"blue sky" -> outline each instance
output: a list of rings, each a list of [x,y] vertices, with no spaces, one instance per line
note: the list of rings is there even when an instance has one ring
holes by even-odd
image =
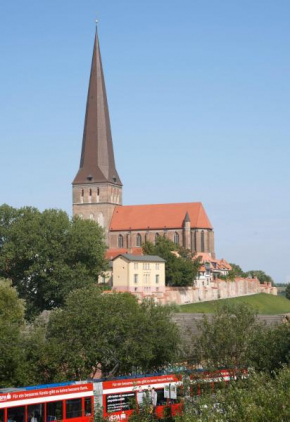
[[[107,88],[117,168],[124,185],[124,204],[134,204],[202,201],[215,229],[217,257],[240,264],[244,270],[263,269],[278,282],[290,282],[289,256],[290,252],[290,141],[290,81],[290,4],[289,0],[145,0],[65,0],[35,1],[10,0],[0,2],[0,51],[1,55],[0,78],[0,138],[1,142],[0,189],[0,202],[16,206],[30,205],[40,208],[61,208],[71,214],[71,183],[78,169],[94,32],[94,19],[98,16],[101,48]]]

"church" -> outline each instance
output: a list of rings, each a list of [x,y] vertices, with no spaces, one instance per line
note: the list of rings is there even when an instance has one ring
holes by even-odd
[[[131,253],[138,250],[145,241],[155,242],[158,236],[165,236],[174,242],[196,253],[208,253],[214,259],[215,255],[214,242],[214,230],[201,202],[137,205],[122,205],[122,192],[123,186],[117,171],[115,162],[107,97],[100,51],[99,38],[96,30],[86,108],[80,166],[72,185],[73,193],[73,214],[85,219],[90,219],[95,221],[104,228],[108,247],[115,256],[125,250]]]

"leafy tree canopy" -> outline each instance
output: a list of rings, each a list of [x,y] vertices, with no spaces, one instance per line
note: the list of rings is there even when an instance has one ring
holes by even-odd
[[[17,289],[21,298],[26,300],[28,317],[32,317],[43,311],[64,305],[65,298],[70,291],[96,282],[99,274],[106,269],[104,234],[102,229],[92,221],[75,218],[71,220],[65,212],[53,209],[40,212],[35,208],[27,207],[16,209],[3,204],[0,208],[0,276],[11,279],[13,284]]]
[[[21,344],[21,331],[24,327],[24,313],[25,309],[23,301],[19,299],[17,291],[11,285],[11,281],[0,279],[0,360],[0,387],[6,387],[14,385],[17,385],[22,378],[21,370],[23,359]]]
[[[246,304],[242,303],[236,303],[226,302],[222,304],[218,303],[214,314],[210,316],[205,315],[199,326],[201,334],[194,339],[193,354],[193,359],[195,363],[200,364],[207,368],[217,368],[221,367],[234,368],[240,368],[247,367],[249,360],[249,348],[251,344],[251,340],[256,331],[256,314],[254,310]]]
[[[285,291],[285,295],[288,300],[290,300],[290,284],[287,284],[286,287]]]
[[[47,381],[62,380],[84,379],[93,375],[101,368],[103,375],[114,375],[130,373],[135,370],[144,372],[155,371],[171,363],[176,361],[180,340],[177,327],[170,319],[172,309],[167,306],[156,305],[151,301],[146,301],[140,304],[133,295],[125,293],[102,293],[96,285],[74,291],[68,296],[65,308],[52,311],[46,335],[46,341],[49,348],[49,357],[46,370],[40,358],[41,371],[49,377]]]
[[[157,255],[166,260],[166,285],[171,286],[189,286],[193,284],[193,282],[197,275],[200,265],[200,258],[194,259],[194,255],[188,250],[180,246],[163,236],[159,236],[155,245],[150,242],[145,242],[143,249],[144,254],[149,255]]]
[[[229,272],[228,277],[229,279],[233,279],[236,277],[245,277],[243,278],[250,277],[256,277],[259,279],[260,283],[269,282],[271,282],[274,286],[274,282],[272,278],[263,271],[261,270],[253,270],[245,272],[242,269],[239,265],[232,263],[230,263],[232,270]]]

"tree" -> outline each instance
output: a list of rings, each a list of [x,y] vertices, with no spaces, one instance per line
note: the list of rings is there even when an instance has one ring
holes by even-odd
[[[195,363],[201,364],[206,368],[216,368],[220,367],[235,368],[240,368],[247,367],[249,360],[249,347],[251,343],[251,339],[256,331],[256,314],[254,310],[246,304],[242,303],[236,303],[226,302],[223,304],[218,303],[214,314],[209,317],[205,315],[199,326],[201,333],[194,341],[192,356]]]
[[[229,272],[228,277],[232,279],[234,279],[236,277],[246,277],[246,273],[243,271],[239,265],[232,263],[230,263],[230,264],[232,268]]]
[[[159,236],[155,245],[150,242],[146,242],[143,246],[143,251],[145,255],[157,255],[166,260],[166,285],[171,286],[191,286],[197,275],[200,265],[200,258],[194,259],[194,254],[182,247],[174,243],[163,236]]]
[[[0,362],[0,387],[8,387],[18,385],[21,381],[23,376],[22,371],[23,356],[21,340],[21,331],[24,327],[24,313],[25,309],[24,302],[19,299],[17,292],[11,285],[9,280],[0,279]]]
[[[64,308],[53,311],[50,317],[46,337],[50,350],[50,360],[44,372],[49,375],[49,381],[82,379],[92,376],[101,368],[103,375],[128,374],[135,370],[146,372],[155,371],[167,365],[176,361],[180,340],[177,326],[171,321],[172,307],[157,305],[150,301],[139,304],[137,300],[133,295],[126,293],[102,293],[96,285],[85,288],[73,291],[68,297]],[[49,363],[53,363],[52,371]]]
[[[227,388],[219,388],[213,396],[212,394],[201,396],[199,400],[192,402],[192,400],[186,402],[182,416],[176,418],[175,422],[226,422],[230,421],[241,422],[288,422],[290,411],[289,393],[290,383],[290,369],[285,367],[276,374],[272,375],[265,373],[256,373],[251,371],[248,378],[231,382]]]
[[[270,276],[263,271],[261,270],[252,270],[245,273],[246,278],[247,277],[256,277],[259,279],[260,283],[269,282],[271,282],[274,287],[275,284],[271,276]]]
[[[285,295],[288,300],[290,300],[290,284],[287,284],[286,287],[285,291]]]
[[[28,207],[17,209],[5,205],[0,207],[0,275],[11,279],[13,284],[17,289],[21,298],[26,299],[27,309],[27,314],[30,318],[45,310],[52,309],[63,305],[66,295],[74,289],[95,283],[100,273],[106,269],[104,234],[102,228],[92,221],[75,218],[71,220],[65,212],[58,210],[46,210],[42,213],[36,209]]]

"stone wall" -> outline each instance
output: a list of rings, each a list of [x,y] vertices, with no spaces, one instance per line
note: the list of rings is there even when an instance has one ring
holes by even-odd
[[[246,278],[236,278],[235,281],[231,281],[217,280],[211,283],[211,285],[207,287],[189,287],[185,288],[177,287],[166,287],[163,297],[156,298],[159,303],[174,303],[178,304],[195,303],[213,300],[237,297],[262,293],[277,295],[277,287],[272,287],[271,283],[267,283],[261,284],[257,278],[252,279]]]

